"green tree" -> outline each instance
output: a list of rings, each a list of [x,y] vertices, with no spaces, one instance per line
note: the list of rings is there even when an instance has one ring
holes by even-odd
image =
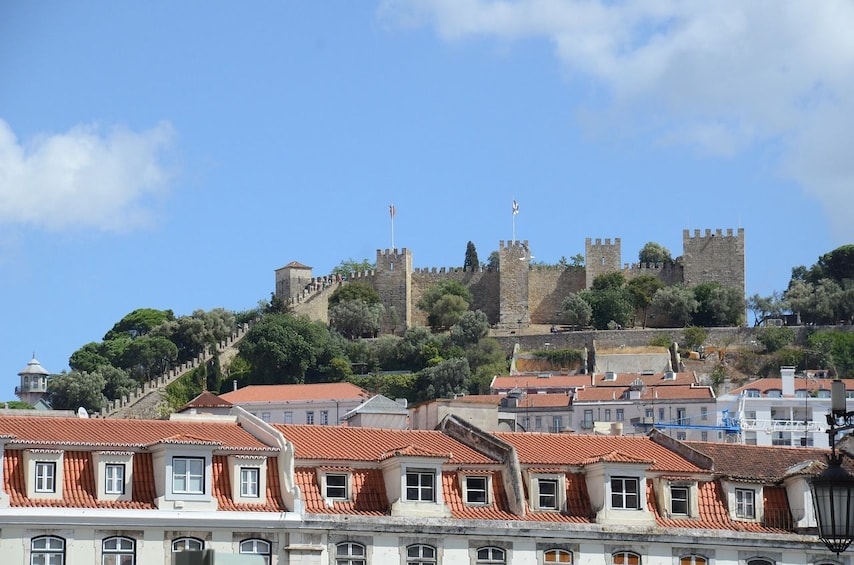
[[[500,256],[498,251],[492,251],[488,257],[487,262],[487,269],[491,271],[498,271],[500,264]]]
[[[619,271],[600,275],[595,278],[590,290],[583,291],[578,295],[591,306],[592,314],[592,324],[598,329],[606,329],[610,327],[626,327],[633,311],[630,292],[625,288],[625,278]]]
[[[53,409],[70,410],[75,410],[82,407],[91,412],[101,411],[107,400],[103,392],[106,383],[103,376],[97,372],[93,373],[71,371],[71,372],[53,376],[48,380],[47,394],[48,400]]]
[[[626,285],[631,297],[632,303],[636,312],[640,313],[643,328],[646,328],[648,310],[657,291],[665,286],[659,279],[650,275],[641,275],[630,280]]]
[[[696,285],[693,290],[698,306],[692,318],[692,324],[700,326],[708,327],[740,325],[743,321],[745,304],[741,290],[731,287],[725,287],[717,282],[707,282]]]
[[[386,309],[379,303],[368,303],[359,299],[340,302],[331,306],[328,311],[330,327],[345,337],[351,340],[366,336],[375,337],[379,332],[383,315]]]
[[[376,265],[367,259],[363,259],[362,261],[357,261],[351,258],[344,260],[342,260],[340,264],[332,269],[332,274],[341,276],[343,278],[348,279],[357,273],[363,273],[373,271],[376,269]]]
[[[86,344],[72,354],[69,360],[69,365],[72,370],[90,372],[95,371],[98,367],[111,364],[110,360],[102,354],[103,348],[102,343],[91,342]]]
[[[767,318],[780,315],[788,308],[779,292],[775,291],[770,295],[764,297],[757,294],[750,296],[747,300],[747,308],[753,313],[754,319],[754,325],[758,326]]]
[[[128,314],[119,321],[113,327],[104,337],[104,341],[115,339],[121,334],[129,335],[135,337],[147,334],[155,327],[166,321],[175,319],[174,313],[170,310],[160,310],[148,308],[141,308],[133,311]]]
[[[705,328],[698,326],[688,326],[683,332],[683,344],[690,349],[696,350],[705,343],[708,337],[708,332]]]
[[[471,271],[475,271],[479,268],[479,264],[478,255],[474,243],[471,241],[469,241],[466,248],[465,257],[463,266],[465,270]]]
[[[104,381],[103,393],[106,398],[112,400],[118,399],[128,395],[138,387],[138,382],[131,377],[128,372],[122,369],[108,365],[104,365],[97,368],[92,372],[94,375],[102,377]]]
[[[428,324],[435,330],[441,328],[448,328],[454,324],[464,312],[468,310],[472,300],[471,292],[460,282],[452,279],[445,279],[429,287],[424,293],[417,306],[428,314]]]
[[[698,304],[693,292],[689,289],[682,285],[673,285],[658,290],[654,296],[651,306],[660,320],[665,320],[670,324],[677,327],[685,326],[691,321],[693,313],[697,310]]]
[[[834,330],[822,330],[811,334],[808,338],[808,345],[810,352],[819,356],[818,362],[823,366],[831,368],[837,377],[844,378],[854,377],[854,333]]]
[[[475,344],[481,339],[487,336],[489,329],[489,323],[486,315],[481,311],[466,311],[462,313],[457,321],[450,329],[451,342],[464,347],[470,345]]]
[[[567,324],[579,326],[587,326],[592,317],[593,311],[591,305],[577,294],[571,293],[561,302],[561,317]]]
[[[793,329],[785,326],[777,327],[770,326],[760,328],[756,334],[757,341],[762,344],[769,353],[777,351],[792,344],[795,338],[795,333]]]
[[[29,403],[18,400],[11,400],[3,403],[7,409],[20,410],[25,410],[34,409],[33,405],[29,404]]]
[[[162,336],[150,336],[146,335],[132,340],[123,351],[118,367],[125,369],[138,381],[144,381],[164,372],[177,360],[178,350],[174,343]]]
[[[653,242],[647,242],[639,252],[639,262],[643,264],[669,264],[673,262],[670,251],[660,244]]]
[[[417,382],[418,391],[416,395],[416,401],[428,400],[438,398],[451,398],[456,394],[463,393],[466,380],[470,377],[470,370],[468,362],[464,357],[445,360],[434,366],[423,369],[418,373]]]
[[[359,300],[369,305],[380,303],[381,299],[374,287],[362,281],[353,281],[338,287],[332,294],[329,299],[330,306],[344,302],[354,300]]]
[[[579,253],[572,256],[569,261],[569,266],[573,268],[583,268],[585,265],[585,255]]]

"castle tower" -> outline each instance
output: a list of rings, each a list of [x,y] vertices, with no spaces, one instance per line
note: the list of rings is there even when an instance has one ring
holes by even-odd
[[[738,288],[744,296],[746,291],[745,280],[745,249],[743,228],[739,228],[735,234],[732,229],[727,229],[725,234],[718,228],[714,233],[708,228],[702,236],[700,230],[694,230],[693,235],[687,229],[683,231],[683,264],[684,282],[686,286],[692,287],[705,282],[718,282],[724,286]]]
[[[599,275],[617,271],[621,271],[621,238],[615,238],[612,244],[610,238],[603,241],[597,238],[594,243],[590,238],[585,238],[585,259],[586,281],[586,288],[591,288],[594,279]]]
[[[376,270],[374,276],[374,286],[380,296],[382,303],[386,310],[382,331],[386,333],[392,333],[400,335],[411,326],[412,318],[411,303],[412,289],[412,254],[407,248],[390,250],[377,250]]]
[[[34,355],[28,365],[18,373],[20,380],[20,385],[16,387],[15,393],[21,401],[34,405],[47,393],[48,378],[50,373],[41,365]]]
[[[301,294],[303,290],[312,280],[312,268],[295,261],[293,261],[275,271],[275,295],[286,302],[290,299],[295,299]]]
[[[530,253],[527,239],[522,242],[516,241],[506,242],[502,240],[499,245],[499,327],[506,328],[522,328],[530,326],[529,299],[529,279]]]

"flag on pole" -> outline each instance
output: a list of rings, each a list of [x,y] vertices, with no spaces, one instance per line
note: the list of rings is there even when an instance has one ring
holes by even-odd
[[[516,200],[514,198],[512,206],[512,212],[514,216],[519,214],[519,206]]]
[[[396,210],[394,205],[390,203],[389,208],[390,218],[393,220],[395,218],[396,214]]]

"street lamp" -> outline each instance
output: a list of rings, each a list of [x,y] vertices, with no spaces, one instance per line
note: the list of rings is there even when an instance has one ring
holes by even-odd
[[[831,453],[828,457],[828,467],[811,481],[812,498],[817,522],[819,539],[825,544],[828,549],[838,555],[846,550],[854,539],[854,478],[842,468],[842,455],[836,452],[835,437],[838,432],[854,429],[854,412],[848,412],[846,408],[846,394],[844,382],[837,379],[832,382],[831,391],[831,413],[827,415],[828,432]]]

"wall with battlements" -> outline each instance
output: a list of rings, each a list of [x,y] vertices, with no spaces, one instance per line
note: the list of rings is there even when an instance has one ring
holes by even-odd
[[[683,283],[690,286],[713,281],[745,291],[745,263],[744,230],[740,228],[735,232],[728,230],[683,231],[683,255],[669,265],[622,264],[620,239],[585,239],[585,267],[539,267],[530,265],[531,251],[528,241],[499,241],[499,270],[449,268],[413,269],[411,252],[407,249],[377,250],[376,270],[365,273],[354,273],[347,279],[363,281],[375,287],[386,309],[383,332],[401,334],[409,327],[427,325],[427,315],[415,306],[429,287],[442,280],[452,279],[461,282],[471,291],[473,298],[472,308],[483,311],[493,326],[509,330],[535,324],[558,324],[560,306],[566,296],[590,287],[595,277],[610,272],[621,271],[628,280],[641,275],[653,275],[667,285]],[[277,282],[287,275],[277,273]],[[315,319],[327,320],[324,315]]]

